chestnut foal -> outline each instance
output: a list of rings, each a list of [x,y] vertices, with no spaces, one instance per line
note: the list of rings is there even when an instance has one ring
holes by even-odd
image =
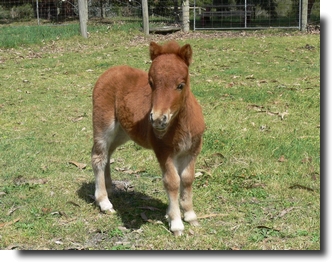
[[[193,225],[198,225],[197,217],[193,209],[192,198],[192,185],[194,178],[195,161],[202,148],[202,137],[205,127],[202,110],[190,89],[188,68],[192,58],[192,47],[188,44],[180,47],[174,40],[162,46],[151,41],[150,46],[150,55],[152,63],[148,73],[128,66],[117,66],[109,69],[98,78],[93,91],[93,136],[94,142],[92,150],[92,162],[95,178],[95,199],[101,210],[114,212],[113,206],[108,197],[111,193],[112,183],[110,173],[110,157],[117,147],[131,139],[142,147],[154,150],[162,171],[163,183],[169,199],[169,204],[166,215],[171,230],[176,236],[182,234],[184,227],[181,217],[180,206],[183,211],[184,220]],[[178,196],[180,189],[180,201]]]

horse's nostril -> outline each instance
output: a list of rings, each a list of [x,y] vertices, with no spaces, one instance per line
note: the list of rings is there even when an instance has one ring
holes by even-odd
[[[162,120],[162,121],[164,124],[167,120],[167,116],[165,115],[163,115]]]
[[[153,123],[154,122],[153,117],[153,113],[150,113],[150,122]]]

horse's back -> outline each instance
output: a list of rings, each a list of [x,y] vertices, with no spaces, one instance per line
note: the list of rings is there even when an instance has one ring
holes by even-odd
[[[135,89],[139,89],[143,85],[148,83],[148,77],[146,72],[139,69],[134,68],[124,65],[120,66],[115,66],[110,68],[103,73],[98,79],[95,85],[94,92],[94,97],[96,92],[103,92],[103,93],[111,92],[116,95],[119,91],[124,91],[124,92]]]
[[[94,111],[94,115],[98,116],[107,125],[111,124],[114,121],[118,121],[126,133],[135,141],[145,147],[150,147],[146,144],[147,136],[148,115],[151,108],[151,89],[148,83],[148,75],[145,71],[127,66],[116,66],[110,68],[100,76],[96,83],[93,94]]]

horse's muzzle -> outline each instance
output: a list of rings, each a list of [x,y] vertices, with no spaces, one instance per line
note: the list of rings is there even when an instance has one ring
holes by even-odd
[[[159,116],[155,116],[157,115],[152,112],[150,114],[150,118],[149,118],[153,128],[158,131],[165,131],[167,129],[170,117],[168,115],[164,114],[163,114]]]

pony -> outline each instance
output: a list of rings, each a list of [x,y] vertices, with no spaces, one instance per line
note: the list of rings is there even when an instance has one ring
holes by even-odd
[[[170,229],[176,237],[183,233],[184,227],[182,220],[180,206],[183,212],[184,220],[194,226],[199,225],[196,213],[194,212],[192,200],[193,196],[192,184],[194,180],[195,168],[195,163],[202,147],[202,138],[205,128],[205,124],[201,107],[190,89],[189,66],[192,61],[192,47],[188,44],[181,47],[176,41],[171,41],[161,45],[150,41],[149,49],[152,62],[148,72],[125,65],[111,67],[99,77],[94,87],[92,96],[93,104],[93,143],[91,158],[95,179],[95,202],[100,208],[102,212],[115,212],[108,196],[111,194],[112,182],[110,174],[110,158],[115,149],[130,139],[142,147],[153,150],[161,168],[163,185],[167,193],[169,205],[166,212],[166,216]]]

